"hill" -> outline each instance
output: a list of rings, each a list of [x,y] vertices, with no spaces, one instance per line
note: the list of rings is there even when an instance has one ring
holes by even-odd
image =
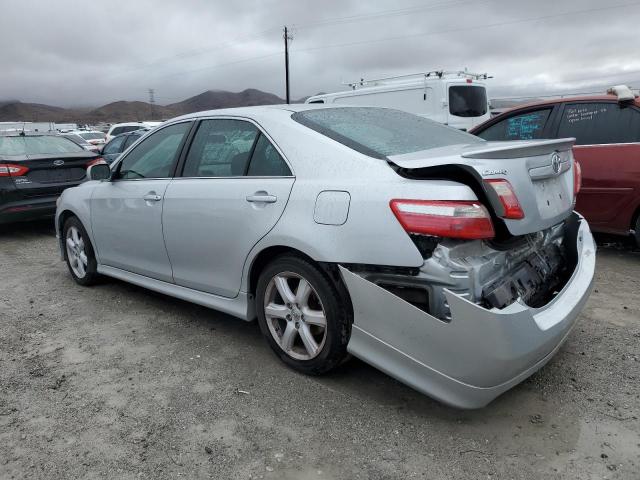
[[[199,111],[243,106],[269,105],[286,103],[283,99],[273,94],[254,89],[247,89],[241,92],[217,91],[211,90],[174,104],[167,105],[168,109],[184,114]]]
[[[207,91],[183,101],[164,106],[151,104],[139,101],[117,101],[95,108],[71,109],[34,103],[25,103],[18,101],[7,101],[0,104],[0,121],[45,121],[87,123],[110,122],[108,123],[158,119],[166,119],[179,115],[205,110],[246,106],[263,105],[284,103],[283,99],[273,94],[255,89],[247,89],[240,92],[218,91]]]

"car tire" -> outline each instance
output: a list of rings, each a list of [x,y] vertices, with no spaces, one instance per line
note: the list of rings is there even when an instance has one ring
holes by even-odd
[[[78,218],[74,216],[67,219],[63,228],[63,237],[64,257],[70,272],[75,282],[83,286],[89,286],[95,284],[99,278],[97,271],[97,264],[93,248],[87,232]]]
[[[299,256],[286,254],[276,258],[264,268],[258,279],[256,293],[256,309],[260,328],[268,343],[279,358],[290,367],[305,374],[318,375],[325,373],[339,365],[348,357],[347,346],[350,336],[352,317],[350,305],[339,287],[326,273],[313,263]]]

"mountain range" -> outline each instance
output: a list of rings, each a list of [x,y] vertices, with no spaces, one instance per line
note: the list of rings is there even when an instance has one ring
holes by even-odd
[[[194,112],[222,108],[260,105],[283,104],[285,100],[273,94],[254,89],[247,89],[240,92],[234,92],[215,90],[206,91],[200,94],[182,101],[164,106],[140,101],[117,101],[95,108],[65,108],[35,103],[24,103],[16,100],[0,101],[0,121],[36,121],[41,122],[54,121],[60,123],[70,122],[79,123],[118,122],[167,119],[180,115]]]

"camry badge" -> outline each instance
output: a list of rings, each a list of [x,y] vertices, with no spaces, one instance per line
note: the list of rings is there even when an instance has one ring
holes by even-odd
[[[65,164],[64,160],[63,160],[57,159],[59,160],[54,160],[53,163],[54,166],[61,166]]]
[[[555,174],[559,174],[561,169],[561,161],[560,156],[558,152],[554,152],[551,156],[551,165],[552,169]]]

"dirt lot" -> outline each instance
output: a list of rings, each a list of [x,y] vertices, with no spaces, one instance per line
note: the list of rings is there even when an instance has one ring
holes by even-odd
[[[239,321],[222,314],[112,280],[90,289],[76,286],[59,259],[52,227],[44,223],[7,229],[0,234],[0,478],[198,478],[251,479],[558,478],[640,478],[640,254],[623,248],[601,248],[598,254],[597,287],[577,327],[555,359],[538,374],[480,411],[458,411],[438,404],[359,361],[351,361],[334,374],[314,379],[292,372],[277,360],[261,337],[257,325]]]

